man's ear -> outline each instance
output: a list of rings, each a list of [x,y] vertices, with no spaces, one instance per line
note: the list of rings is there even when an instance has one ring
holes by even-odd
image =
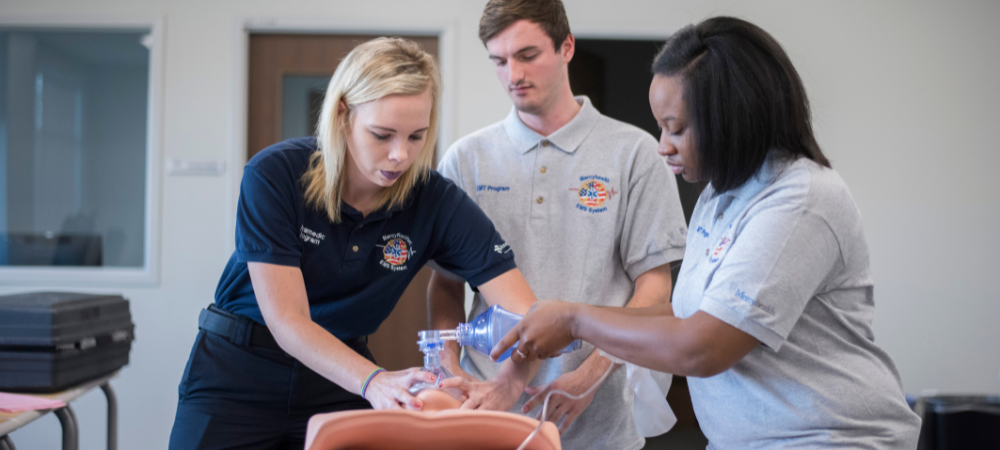
[[[560,52],[564,60],[564,62],[569,63],[572,59],[575,53],[575,38],[572,34],[568,34],[567,37],[562,44],[560,48]]]

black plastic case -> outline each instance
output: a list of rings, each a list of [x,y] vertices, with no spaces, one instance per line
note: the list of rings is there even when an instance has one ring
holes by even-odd
[[[31,392],[54,392],[112,372],[128,364],[134,329],[127,299],[116,295],[97,295],[73,293],[41,292],[0,296],[0,391]]]

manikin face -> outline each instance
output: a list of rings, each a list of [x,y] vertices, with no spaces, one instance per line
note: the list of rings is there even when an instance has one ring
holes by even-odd
[[[658,146],[658,153],[667,158],[667,164],[675,174],[680,174],[685,181],[692,183],[699,182],[699,164],[694,143],[693,131],[688,120],[686,107],[683,96],[683,87],[680,78],[675,76],[670,77],[659,75],[655,75],[650,87],[649,100],[652,112],[661,131]]]
[[[356,106],[354,112],[347,137],[348,157],[348,180],[352,186],[363,189],[391,187],[418,157],[425,144],[426,135],[429,128],[432,105],[432,97],[429,90],[419,95],[392,95]]]
[[[537,23],[521,20],[510,25],[486,44],[490,59],[494,62],[497,76],[518,111],[536,115],[544,114],[557,100],[561,89],[568,83],[567,66],[572,57],[574,49],[574,40],[571,34],[557,52],[554,48],[552,40]]]

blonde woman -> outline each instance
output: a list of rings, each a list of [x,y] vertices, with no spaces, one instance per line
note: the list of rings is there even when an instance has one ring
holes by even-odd
[[[403,39],[380,38],[360,45],[341,62],[328,87],[316,138],[291,139],[264,149],[245,166],[237,214],[236,249],[223,272],[213,304],[201,313],[198,334],[179,387],[179,402],[170,442],[170,449],[302,447],[308,418],[316,413],[365,408],[421,408],[421,402],[406,391],[413,382],[433,381],[433,376],[415,369],[388,373],[377,366],[367,347],[367,336],[378,329],[419,269],[430,261],[473,282],[488,300],[524,314],[535,298],[514,263],[513,255],[490,221],[461,190],[432,170],[441,85],[439,72],[432,58],[414,43]],[[483,396],[498,409],[511,406],[520,393],[511,388],[531,379],[531,366],[508,362],[500,376],[472,396]]]

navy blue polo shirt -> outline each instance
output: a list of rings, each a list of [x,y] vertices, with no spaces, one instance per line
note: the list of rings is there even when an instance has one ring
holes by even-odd
[[[302,178],[317,147],[315,138],[299,138],[278,143],[258,153],[245,167],[237,212],[236,248],[223,273],[216,292],[215,302],[218,307],[266,325],[256,299],[246,262],[258,262],[297,267],[302,270],[312,319],[341,340],[352,339],[374,333],[391,311],[419,269],[430,260],[467,280],[476,287],[514,268],[514,256],[488,218],[462,190],[435,171],[431,171],[426,181],[416,186],[407,204],[397,208],[376,210],[366,217],[346,203],[342,204],[340,223],[332,225],[325,212],[306,205]]]

